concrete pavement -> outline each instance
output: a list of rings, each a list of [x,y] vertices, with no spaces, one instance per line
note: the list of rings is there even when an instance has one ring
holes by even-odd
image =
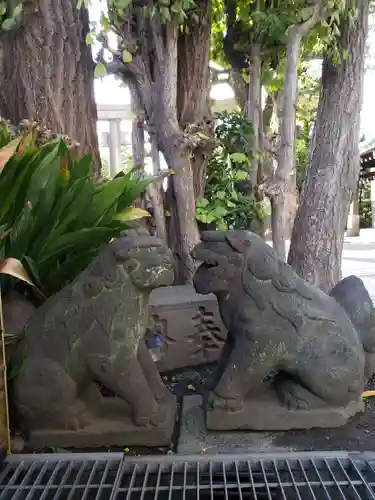
[[[353,274],[361,278],[364,282],[375,304],[375,229],[366,229],[361,231],[360,237],[345,237],[342,265],[342,273],[343,277]]]

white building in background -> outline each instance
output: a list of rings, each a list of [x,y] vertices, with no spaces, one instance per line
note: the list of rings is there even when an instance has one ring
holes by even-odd
[[[125,151],[131,152],[131,134],[133,115],[131,111],[130,93],[128,89],[124,86],[113,76],[108,76],[104,78],[95,80],[95,94],[98,112],[98,125],[97,125],[100,149],[103,160],[109,167],[108,175],[112,176],[124,168],[123,161],[122,162]],[[227,82],[223,81],[214,85],[211,92],[211,97],[214,101],[214,111],[230,110],[235,108],[236,104],[233,91]],[[164,161],[161,157],[162,169]],[[151,169],[151,162],[148,167]]]

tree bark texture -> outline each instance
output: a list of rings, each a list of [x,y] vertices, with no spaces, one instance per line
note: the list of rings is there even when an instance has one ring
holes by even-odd
[[[358,146],[360,135],[360,112],[362,102],[365,48],[368,27],[369,0],[355,0],[358,16],[353,26],[347,21],[342,23],[341,32],[341,46],[345,55],[338,65],[334,65],[328,54],[324,59],[320,97],[312,144],[311,163],[305,184],[302,200],[298,209],[294,227],[288,261],[302,277],[318,286],[325,291],[329,291],[341,279],[341,262],[344,234],[351,198],[356,188],[360,167]]]
[[[254,190],[258,184],[258,171],[260,163],[260,149],[261,123],[262,104],[261,101],[261,62],[260,45],[256,43],[251,44],[249,75],[250,73],[249,94],[247,115],[252,125],[252,129],[253,133],[252,138],[252,151],[254,158],[251,164],[251,183]]]
[[[144,166],[145,160],[145,145],[144,122],[144,118],[141,104],[138,93],[135,86],[130,84],[129,86],[131,97],[131,110],[134,115],[132,123],[131,142],[132,140],[132,163],[133,167],[140,167]],[[140,168],[140,173],[142,172],[142,168]]]
[[[199,17],[199,22],[192,20],[189,24],[188,32],[180,33],[178,40],[178,71],[177,104],[178,121],[182,130],[199,127],[202,133],[209,137],[214,136],[214,122],[212,118],[210,104],[210,92],[211,88],[209,62],[210,58],[210,41],[212,0],[196,0],[195,14]],[[191,164],[193,173],[194,191],[196,199],[204,196],[207,163],[208,157],[213,148],[213,144],[208,143],[204,144],[198,144],[192,149]]]
[[[157,180],[148,186],[147,190],[153,209],[153,216],[157,234],[160,239],[167,244],[168,243],[166,225],[164,205],[164,193],[162,180]],[[160,174],[160,161],[159,152],[156,139],[154,137],[151,144],[151,155],[153,167],[153,174],[156,175]]]
[[[86,35],[89,29],[89,21],[86,9],[77,9],[76,0],[39,0],[28,3],[18,26],[7,32],[2,32],[0,36],[0,115],[16,124],[25,118],[37,121],[54,132],[65,134],[80,143],[78,153],[82,154],[92,152],[95,173],[100,174],[101,166],[97,134],[97,112],[94,96],[93,79],[93,62],[90,49],[85,42]]]

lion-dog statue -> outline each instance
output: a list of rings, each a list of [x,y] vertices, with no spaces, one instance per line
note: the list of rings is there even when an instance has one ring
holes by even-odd
[[[88,268],[79,274],[74,281],[44,303],[31,318],[26,326],[18,352],[25,359],[11,389],[12,400],[25,427],[30,431],[37,429],[68,429],[78,431],[90,425],[90,415],[95,414],[97,402],[86,402],[83,396],[94,383],[105,389],[127,403],[134,426],[150,429],[164,425],[165,415],[163,406],[165,402],[175,410],[174,396],[170,393],[163,383],[143,339],[148,323],[147,307],[150,292],[155,288],[172,284],[174,277],[171,255],[158,239],[142,230],[130,230],[104,247]],[[171,418],[171,435],[175,419],[174,413]],[[136,444],[149,444],[142,442],[142,435]]]
[[[194,285],[198,293],[216,295],[223,321],[228,330],[228,338],[218,365],[216,384],[209,398],[206,417],[208,427],[212,429],[235,429],[279,430],[293,428],[327,427],[343,425],[352,415],[363,409],[361,394],[368,378],[375,370],[372,355],[375,351],[375,323],[372,302],[361,280],[355,277],[346,278],[333,289],[330,296],[300,278],[289,265],[279,260],[273,249],[258,235],[246,231],[205,231],[192,256],[201,263],[194,277]],[[260,407],[264,399],[264,410]]]

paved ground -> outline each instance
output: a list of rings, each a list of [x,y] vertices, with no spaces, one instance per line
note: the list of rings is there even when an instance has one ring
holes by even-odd
[[[342,268],[344,277],[353,274],[359,276],[364,282],[372,298],[375,303],[375,229],[367,229],[361,231],[360,237],[356,238],[346,238],[344,246],[343,261]]]

